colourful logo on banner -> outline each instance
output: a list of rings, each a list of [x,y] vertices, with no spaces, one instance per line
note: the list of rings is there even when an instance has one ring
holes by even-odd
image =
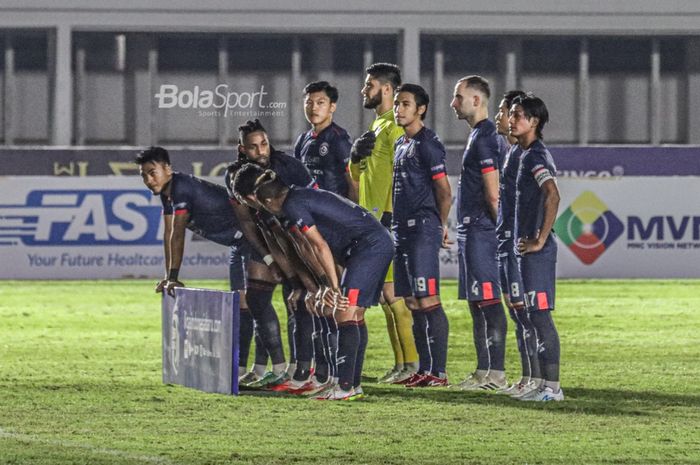
[[[154,245],[162,243],[159,227],[162,209],[159,199],[146,190],[35,190],[29,192],[25,202],[19,205],[0,205],[0,245],[53,246],[132,245]]]
[[[579,259],[582,263],[589,265],[593,263],[617,240],[622,233],[624,228],[623,224],[617,216],[609,210],[599,197],[590,191],[585,191],[561,214],[555,223],[554,229],[559,237]]]

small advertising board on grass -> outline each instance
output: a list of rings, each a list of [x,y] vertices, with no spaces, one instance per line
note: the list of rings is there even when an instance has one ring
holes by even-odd
[[[207,392],[238,395],[238,382],[237,375],[239,351],[239,293],[202,289],[176,288],[174,297],[164,293],[162,301],[162,341],[163,382],[167,384],[177,384]]]

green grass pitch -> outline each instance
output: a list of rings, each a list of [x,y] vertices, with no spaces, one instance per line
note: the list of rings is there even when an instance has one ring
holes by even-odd
[[[219,396],[161,383],[160,305],[151,281],[77,282],[0,282],[0,464],[343,464],[700,464],[700,281],[560,281],[558,288],[556,319],[562,343],[562,386],[568,399],[561,403],[531,404],[487,393],[467,393],[446,389],[416,390],[366,383],[367,400],[363,402],[333,403],[270,395]],[[470,322],[464,303],[457,301],[454,281],[443,284],[443,298],[450,322],[449,374],[453,382],[459,382],[475,364]],[[382,311],[377,306],[367,313],[370,335],[365,374],[380,375],[392,364]],[[518,374],[519,362],[510,320],[506,369],[512,378]],[[222,288],[223,282],[187,282],[193,286]]]

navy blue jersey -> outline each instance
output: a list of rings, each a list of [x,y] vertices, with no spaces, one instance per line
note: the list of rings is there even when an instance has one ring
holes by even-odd
[[[446,176],[446,167],[445,163],[446,153],[445,149],[438,137],[432,130],[424,127],[412,139],[404,135],[399,138],[395,146],[393,185],[393,226],[401,228],[411,219],[433,216],[439,218],[439,213],[433,189],[433,181]]]
[[[264,168],[270,169],[275,172],[279,179],[288,187],[314,187],[315,181],[303,163],[294,157],[279,151],[273,151],[270,156],[270,162],[269,166]]]
[[[552,156],[541,140],[537,140],[527,150],[523,151],[520,161],[520,168],[518,172],[516,184],[516,208],[515,215],[516,219],[515,230],[516,239],[525,238],[536,238],[542,225],[544,209],[544,196],[541,186],[548,180],[556,180],[556,168]]]
[[[476,124],[470,134],[463,156],[458,192],[457,219],[459,226],[466,225],[477,221],[484,216],[488,216],[488,209],[484,194],[484,185],[482,175],[498,169],[499,149],[499,136],[495,125],[492,121],[485,119]]]
[[[505,162],[506,156],[510,150],[511,146],[506,136],[498,134],[498,144],[499,156],[497,164],[497,169],[502,172]]]
[[[348,193],[348,185],[346,175],[352,143],[347,131],[335,123],[331,124],[319,133],[309,130],[299,136],[295,144],[294,153],[295,157],[303,163],[317,182],[320,188],[346,197]]]
[[[498,238],[502,241],[513,239],[513,235],[515,218],[516,182],[521,160],[522,150],[520,146],[516,144],[511,147],[505,158],[504,165],[501,173],[499,191],[499,205],[497,227]]]
[[[303,232],[314,225],[328,244],[337,262],[343,263],[349,248],[356,245],[365,246],[371,246],[374,242],[373,238],[388,236],[388,231],[365,209],[336,194],[327,191],[303,188],[294,188],[289,191],[282,208],[284,216],[289,219],[291,224],[299,228]]]
[[[223,186],[217,185],[190,175],[174,172],[170,184],[170,196],[160,195],[163,206],[163,215],[177,215],[189,213],[187,228],[199,235],[214,242],[228,246],[236,244],[242,237],[238,221],[231,205],[227,191]]]

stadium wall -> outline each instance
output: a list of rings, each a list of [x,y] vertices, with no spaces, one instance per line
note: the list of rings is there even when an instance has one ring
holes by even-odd
[[[553,119],[548,136],[551,142],[571,144],[619,144],[700,143],[700,115],[694,110],[700,103],[700,6],[694,1],[652,1],[616,2],[540,0],[526,3],[503,0],[488,3],[450,0],[428,4],[413,0],[397,3],[384,1],[332,2],[210,1],[142,2],[7,0],[0,3],[2,141],[4,145],[46,144],[59,146],[136,145],[228,145],[235,140],[235,127],[244,119],[259,114],[277,141],[291,143],[303,126],[300,90],[310,79],[331,79],[342,92],[337,120],[355,135],[365,128],[372,113],[361,110],[358,94],[364,66],[372,61],[392,61],[401,63],[406,81],[421,81],[430,91],[436,111],[430,111],[428,123],[449,143],[463,142],[465,129],[447,109],[453,81],[466,74],[479,73],[491,79],[496,96],[508,88],[521,87],[538,93],[551,106]],[[221,83],[238,93],[267,92],[268,103],[287,104],[270,112],[242,111],[240,115],[201,114],[195,109],[159,108],[155,98],[163,85],[177,85],[180,90],[214,88]]]

